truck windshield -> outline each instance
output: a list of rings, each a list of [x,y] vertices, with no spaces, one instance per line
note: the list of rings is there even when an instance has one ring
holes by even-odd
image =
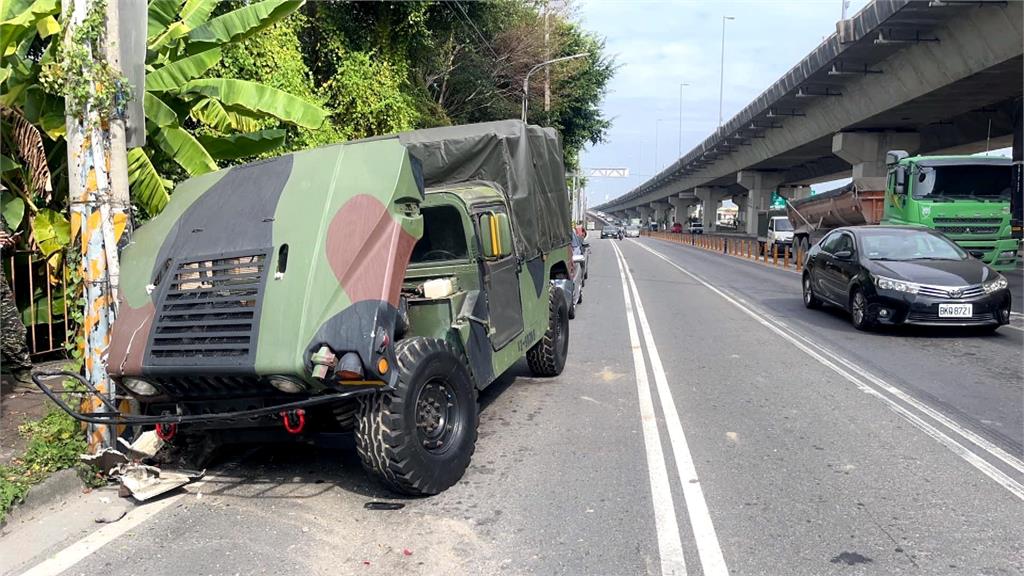
[[[784,218],[775,218],[774,221],[774,229],[777,231],[792,231],[793,227],[791,223],[788,219]]]
[[[969,165],[954,165],[950,166],[922,166],[913,187],[913,196],[917,199],[941,200],[945,199],[954,200],[958,199],[1008,201],[1010,197],[1011,181],[1011,166]]]
[[[448,260],[458,260],[467,258],[467,246],[463,222],[459,211],[451,206],[422,207],[423,227],[423,235],[415,246],[410,260],[412,264],[443,261]]]
[[[874,231],[861,231],[861,242],[864,252],[869,259],[876,260],[902,261],[907,260],[962,260],[967,258],[967,254],[953,242],[938,235],[920,231],[906,230],[883,229]]]

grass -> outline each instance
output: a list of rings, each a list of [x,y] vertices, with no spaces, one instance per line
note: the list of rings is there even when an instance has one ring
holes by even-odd
[[[30,487],[41,482],[51,474],[62,469],[77,467],[80,475],[87,484],[94,484],[97,478],[95,469],[80,462],[79,455],[86,451],[87,445],[79,423],[62,411],[54,409],[41,419],[27,422],[19,427],[19,432],[28,439],[26,451],[21,457],[13,459],[10,465],[0,465],[0,523],[4,520],[11,507],[22,500]]]

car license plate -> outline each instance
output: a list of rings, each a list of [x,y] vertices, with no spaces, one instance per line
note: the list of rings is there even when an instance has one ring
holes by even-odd
[[[973,316],[973,304],[939,304],[938,315],[941,318],[969,318]]]

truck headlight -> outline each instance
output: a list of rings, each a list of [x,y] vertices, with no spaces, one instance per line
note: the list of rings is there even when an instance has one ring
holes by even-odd
[[[1004,289],[1008,287],[1008,283],[1005,277],[999,275],[998,277],[990,281],[984,283],[983,286],[984,291],[989,294]]]
[[[139,396],[154,396],[159,394],[159,390],[149,382],[136,378],[126,377],[122,379],[121,384],[131,392]]]
[[[913,283],[881,276],[875,276],[874,278],[876,287],[880,289],[897,291],[911,294],[915,294],[919,291],[920,285]]]
[[[1017,252],[1015,251],[1002,251],[999,255],[1000,258],[1011,258],[1015,257]]]

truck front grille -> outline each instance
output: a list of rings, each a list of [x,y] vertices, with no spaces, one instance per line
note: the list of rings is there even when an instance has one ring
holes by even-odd
[[[971,225],[980,224],[999,225],[1002,221],[1002,219],[998,217],[990,218],[992,217],[937,217],[932,220],[936,224],[948,224]]]
[[[989,235],[998,233],[1000,227],[996,226],[976,225],[962,225],[960,226],[937,226],[936,229],[944,234],[961,235],[968,234]]]
[[[149,348],[151,366],[240,366],[252,363],[258,331],[261,303],[265,281],[268,251],[253,253],[178,260],[172,264],[173,273],[161,282],[156,318]]]

